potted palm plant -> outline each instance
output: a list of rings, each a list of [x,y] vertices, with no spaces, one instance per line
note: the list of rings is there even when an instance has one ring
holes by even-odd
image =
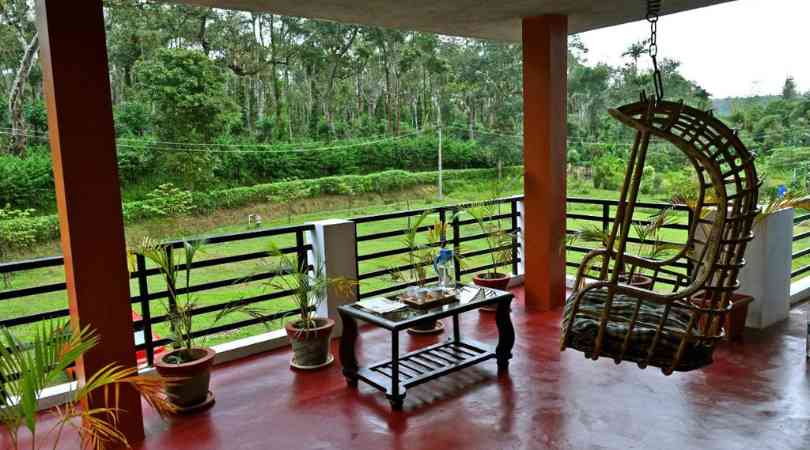
[[[320,368],[330,364],[334,359],[329,350],[330,339],[335,323],[331,318],[317,317],[317,308],[325,299],[325,294],[328,288],[334,288],[343,294],[350,294],[358,283],[354,280],[338,277],[328,277],[323,264],[318,261],[310,271],[303,261],[297,264],[286,254],[280,251],[275,245],[271,245],[269,263],[274,276],[265,283],[267,287],[277,291],[289,291],[291,295],[296,317],[284,325],[293,350],[292,367],[306,370]],[[256,311],[246,311],[255,317],[260,314]]]
[[[192,268],[195,257],[204,241],[183,242],[181,252],[174,252],[169,244],[164,244],[147,237],[131,252],[142,255],[157,266],[164,278],[168,295],[165,307],[173,341],[173,349],[156,355],[155,368],[162,376],[179,380],[167,387],[169,397],[181,413],[188,413],[201,410],[214,404],[214,395],[209,391],[210,375],[216,353],[213,349],[196,345],[193,335],[193,318],[196,302],[190,292]],[[181,280],[185,283],[184,295],[178,294],[178,284]],[[215,321],[225,315],[222,311]]]
[[[53,442],[53,448],[63,448],[63,429],[78,427],[81,448],[129,447],[126,437],[117,429],[121,411],[119,407],[117,393],[121,386],[130,386],[140,393],[143,399],[161,415],[174,412],[176,407],[165,396],[166,379],[156,376],[139,376],[136,368],[126,368],[113,364],[106,366],[88,378],[84,384],[71,392],[66,403],[54,410],[56,417],[55,425],[44,434],[38,426],[37,401],[45,388],[60,379],[67,368],[98,343],[98,337],[88,328],[80,329],[69,326],[66,322],[48,321],[39,324],[30,341],[24,343],[5,328],[0,329],[0,389],[0,419],[9,441],[11,450],[23,449],[19,436],[20,429],[25,428],[30,432],[31,442],[26,448],[39,448],[38,443],[47,440]],[[82,407],[90,397],[104,400],[104,406],[93,408]]]
[[[420,242],[419,236],[430,213],[424,212],[409,224],[402,239],[403,246],[408,250],[403,257],[404,269],[394,267],[390,270],[392,280],[398,282],[414,283],[417,291],[427,289],[429,268],[433,265],[439,250],[442,237],[446,230],[446,224],[438,220],[432,225],[428,227],[424,235],[425,239]],[[441,332],[444,328],[442,322],[432,320],[414,326],[408,329],[409,332],[417,334],[427,334]],[[454,255],[455,259],[459,255]]]
[[[677,219],[673,213],[674,209],[669,206],[650,216],[646,220],[633,222],[632,227],[638,241],[634,251],[637,256],[655,259],[667,252],[674,250],[680,250],[682,247],[671,244],[664,241],[661,234],[663,229],[667,226],[675,223]],[[635,264],[630,264],[629,267],[623,267],[619,276],[620,281],[639,288],[648,289],[653,289],[653,279],[640,272]],[[576,233],[572,238],[585,241],[598,242],[604,246],[608,246],[608,232],[596,226],[590,226]]]
[[[487,255],[490,261],[490,268],[473,276],[473,282],[477,285],[502,290],[506,289],[511,279],[511,274],[502,272],[502,268],[512,262],[514,246],[514,233],[504,227],[501,219],[492,219],[500,214],[495,205],[483,203],[469,208],[465,211],[474,219],[484,238],[488,251]]]

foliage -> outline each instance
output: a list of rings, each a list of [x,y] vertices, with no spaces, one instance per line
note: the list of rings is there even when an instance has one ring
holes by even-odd
[[[196,241],[192,242],[184,241],[180,252],[175,251],[170,244],[161,243],[146,236],[139,245],[130,250],[130,255],[141,255],[157,266],[164,278],[168,293],[167,302],[164,306],[167,312],[173,339],[175,345],[185,351],[177,353],[178,363],[194,360],[192,350],[196,342],[193,336],[193,317],[196,301],[190,291],[192,270],[195,256],[203,245],[205,241]],[[180,282],[184,284],[183,295],[179,291]]]
[[[145,103],[137,101],[125,101],[114,106],[114,115],[116,134],[120,136],[144,136],[147,132],[150,126],[150,113],[149,109]]]
[[[0,207],[0,262],[4,262],[11,252],[16,251],[23,250],[34,244],[37,236],[37,232],[35,222],[31,216],[34,210],[15,210],[7,206],[6,208]],[[11,274],[4,273],[2,278],[5,288],[11,288]]]
[[[498,273],[499,268],[510,263],[513,258],[513,248],[515,244],[515,237],[514,233],[504,227],[501,219],[492,219],[500,214],[499,205],[495,205],[482,202],[466,209],[466,213],[473,217],[481,233],[485,235],[485,241],[489,250],[489,256],[491,260],[492,267],[487,271],[493,275]]]
[[[408,251],[403,257],[404,269],[394,267],[390,269],[392,281],[405,282],[414,282],[422,288],[426,285],[428,277],[427,268],[431,267],[437,255],[442,237],[446,232],[446,224],[437,219],[432,225],[427,226],[424,234],[426,242],[420,242],[419,236],[425,228],[424,223],[430,217],[430,212],[424,212],[414,220],[409,220],[409,224],[402,239],[402,244]]]
[[[416,186],[437,184],[438,172],[428,172],[412,173],[401,171],[386,171],[363,176],[355,175],[322,178],[317,180],[297,180],[218,190],[191,193],[192,205],[191,214],[204,213],[213,209],[230,209],[268,201],[275,201],[285,204],[298,200],[326,195],[343,194],[350,192],[354,194],[379,194],[398,191]],[[123,203],[123,213],[125,221],[129,223],[165,216],[155,213],[156,207],[147,200]],[[36,232],[36,242],[57,238],[59,234],[59,224],[57,215],[46,215],[31,218],[31,224]],[[491,179],[495,172],[487,169],[444,171],[444,180],[449,183],[462,180],[466,183],[481,183]],[[503,170],[508,173],[520,173],[521,167],[511,167]],[[302,197],[291,198],[288,192],[298,192]]]
[[[602,189],[614,190],[619,188],[624,179],[624,173],[626,169],[625,164],[619,157],[610,154],[606,154],[597,158],[593,162],[593,183],[595,188]]]
[[[810,211],[810,195],[808,195],[796,192],[788,192],[787,194],[781,197],[777,196],[771,196],[762,208],[755,221],[755,223],[760,223],[769,216],[783,210],[794,208],[802,209]]]
[[[204,53],[192,50],[176,48],[157,50],[149,60],[142,60],[135,64],[135,78],[142,95],[156,107],[153,123],[157,135],[162,139],[168,140],[211,139],[223,131],[223,124],[233,108],[232,102],[226,93],[224,73]]]
[[[151,192],[147,194],[148,200],[143,202],[144,208],[156,217],[179,216],[189,214],[193,209],[193,204],[194,200],[191,192],[181,190],[170,183],[166,183],[159,186]]]
[[[53,174],[49,155],[42,152],[29,152],[28,158],[23,159],[8,155],[0,155],[0,205],[9,204],[14,207],[22,209],[31,208],[52,208],[55,202],[53,194]]]
[[[305,331],[318,326],[316,319],[317,308],[325,299],[329,288],[335,289],[342,295],[349,295],[356,289],[357,281],[341,277],[331,277],[327,276],[323,262],[316,260],[311,270],[304,266],[303,261],[295,261],[275,245],[271,244],[269,251],[270,257],[265,262],[266,267],[273,274],[272,278],[265,282],[266,287],[276,291],[290,291],[295,308],[297,318],[294,326]],[[249,312],[253,316],[266,317],[261,313]],[[244,311],[243,307],[236,309]]]
[[[31,449],[39,448],[37,439],[42,436],[37,423],[39,416],[37,409],[39,396],[47,386],[59,379],[69,366],[98,343],[98,337],[87,328],[80,330],[62,322],[46,321],[38,324],[31,342],[23,343],[6,328],[0,329],[0,379],[4,380],[3,389],[7,395],[0,395],[0,419],[15,450],[19,447],[19,430],[26,427],[32,435]],[[122,386],[131,386],[161,415],[176,411],[163,391],[167,381],[157,376],[139,376],[136,369],[111,364],[94,373],[79,387],[70,393],[67,403],[55,409],[56,421],[54,427],[47,432],[55,441],[53,448],[59,448],[63,430],[67,427],[77,427],[81,438],[81,448],[103,449],[115,445],[129,446],[125,436],[117,429],[121,410],[118,404],[118,394]],[[91,398],[104,399],[105,406],[88,409],[85,403]]]
[[[677,222],[677,217],[674,216],[674,209],[670,207],[661,210],[640,221],[633,221],[632,226],[635,237],[642,242],[635,246],[635,255],[655,259],[661,257],[664,253],[674,250],[682,250],[681,246],[666,243],[663,239],[661,234],[663,229]],[[606,248],[609,243],[609,232],[598,226],[590,225],[568,237],[569,241],[581,240],[587,242],[596,242]],[[632,264],[628,272],[631,277],[636,271],[636,266]],[[632,248],[632,244],[627,247]]]

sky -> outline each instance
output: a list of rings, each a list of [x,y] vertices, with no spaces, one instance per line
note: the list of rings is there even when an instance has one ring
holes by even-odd
[[[800,92],[810,91],[810,0],[739,0],[727,3],[661,17],[658,27],[659,60],[666,58],[680,60],[683,75],[708,90],[714,98],[737,96],[780,94],[787,75],[793,76]],[[649,38],[649,24],[643,21],[587,32],[580,35],[588,51],[586,57],[589,64],[603,62],[613,65],[620,65],[629,60],[620,56],[632,42],[640,41]]]

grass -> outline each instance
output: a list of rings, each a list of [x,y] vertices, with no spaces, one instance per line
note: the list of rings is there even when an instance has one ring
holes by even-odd
[[[227,211],[215,211],[208,216],[146,222],[130,226],[126,229],[129,242],[134,243],[147,235],[163,239],[185,237],[200,237],[249,230],[246,221],[247,214],[258,213],[264,217],[262,228],[271,228],[331,218],[346,218],[489,198],[488,186],[456,184],[445,187],[448,194],[444,200],[437,202],[435,189],[427,186],[389,195],[357,197],[333,196],[301,202],[292,211],[281,205],[263,204]],[[67,300],[64,291],[50,294],[0,301],[0,313],[4,319],[67,308]],[[271,238],[261,238],[204,246],[197,260],[249,253],[270,248],[271,242],[280,247],[294,246],[294,234]],[[267,287],[260,282],[234,284],[223,288],[203,292],[193,295],[198,306],[221,304],[266,293]],[[239,278],[267,269],[260,261],[249,261],[196,269],[192,274],[192,284]],[[17,272],[12,280],[13,290],[64,281],[64,270],[60,267]],[[282,324],[279,320],[266,325],[254,325],[211,336],[199,343],[209,346],[280,328]],[[408,219],[394,219],[358,225],[358,235],[362,235],[407,228]],[[401,236],[360,243],[359,250],[360,255],[402,247]],[[365,261],[360,264],[361,274],[407,263],[402,255],[380,260]],[[292,302],[287,297],[256,304],[267,313],[292,310]],[[581,192],[571,192],[570,196],[609,199],[618,197],[615,191],[589,189]],[[367,292],[396,283],[387,276],[362,281],[361,290]],[[601,216],[602,208],[598,205],[569,204],[569,212]],[[21,258],[57,254],[58,243],[50,243],[36,248]],[[216,313],[195,316],[196,329],[209,328],[214,322]],[[685,231],[666,229],[662,236],[666,241],[685,242]],[[160,276],[149,277],[148,290],[152,292],[165,290],[165,285]],[[487,255],[463,260],[464,267],[474,267],[490,263]],[[600,222],[568,219],[568,228],[577,230]],[[464,242],[462,253],[485,248],[485,241]],[[163,322],[154,326],[154,332],[161,337],[169,337],[168,323]],[[166,314],[161,301],[152,301],[152,316]],[[247,319],[246,315],[234,314],[218,323],[224,324]],[[31,327],[21,326],[12,330],[24,339],[31,331]],[[462,226],[462,235],[477,234],[476,225]],[[567,261],[578,262],[583,254],[568,251]],[[796,243],[795,250],[810,247],[810,238]],[[646,218],[654,210],[637,210],[637,218]],[[794,268],[810,263],[810,256],[794,262]],[[679,211],[676,215],[679,223],[686,223],[686,214]],[[578,246],[595,248],[599,244],[578,242]],[[796,233],[810,229],[810,223],[797,228]],[[661,201],[651,196],[643,196],[641,201]],[[131,292],[138,293],[137,281],[131,283]],[[140,304],[134,304],[132,309],[141,315]],[[505,219],[502,226],[508,228],[512,225]],[[518,194],[516,190],[503,195]],[[569,267],[569,274],[576,270]],[[470,274],[463,281],[469,281]]]

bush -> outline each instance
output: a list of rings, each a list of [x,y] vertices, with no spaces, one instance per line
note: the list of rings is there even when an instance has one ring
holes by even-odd
[[[27,158],[22,159],[15,156],[5,155],[0,155],[0,205],[9,205],[15,208],[22,209],[27,208],[48,209],[52,208],[55,201],[54,197],[53,176],[50,156],[46,152],[36,151],[29,154]]]
[[[616,156],[607,154],[598,157],[593,162],[593,180],[594,188],[600,189],[613,190],[618,189],[621,185],[624,179],[624,175],[626,168],[624,162]]]
[[[143,103],[135,101],[128,101],[116,105],[114,109],[114,114],[116,133],[119,136],[144,136],[150,125],[150,113],[148,107]]]
[[[289,208],[294,201],[331,194],[342,195],[367,194],[379,194],[398,191],[411,187],[435,184],[438,180],[438,172],[425,172],[388,171],[367,175],[355,175],[328,177],[312,180],[295,180],[226,189],[209,192],[190,192],[181,190],[170,184],[162,186],[150,193],[147,200],[123,203],[123,213],[125,221],[129,223],[153,218],[189,214],[207,214],[213,209],[230,209],[268,201],[283,203]],[[482,184],[496,176],[496,170],[492,169],[444,170],[444,180],[450,187],[461,182]],[[59,223],[56,214],[31,218],[36,233],[36,242],[59,237]],[[516,177],[522,173],[522,167],[506,167],[501,174],[505,177]]]

